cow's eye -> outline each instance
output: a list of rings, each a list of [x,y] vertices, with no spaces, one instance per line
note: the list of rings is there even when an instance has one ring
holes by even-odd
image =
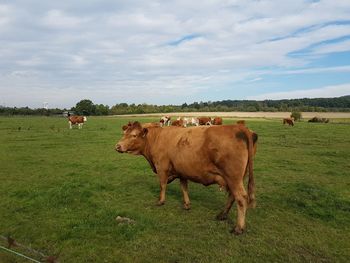
[[[133,135],[134,138],[138,137],[136,136],[138,135]]]

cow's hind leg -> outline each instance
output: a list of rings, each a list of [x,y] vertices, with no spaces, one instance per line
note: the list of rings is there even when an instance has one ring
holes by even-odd
[[[185,210],[189,210],[190,208],[190,201],[188,193],[188,183],[187,179],[184,179],[180,178],[180,183],[183,194],[184,208]]]
[[[225,206],[224,210],[219,213],[216,217],[217,220],[226,220],[228,216],[228,214],[235,200],[232,194],[229,192],[228,198]]]
[[[245,165],[239,168],[240,165],[236,165],[234,169],[226,168],[224,176],[230,193],[233,197],[236,202],[237,210],[237,220],[233,232],[238,235],[238,234],[242,234],[245,228],[245,219],[247,207],[248,202],[246,190],[244,189],[243,180],[244,175],[246,166]],[[226,206],[229,207],[229,199]]]
[[[236,234],[242,234],[245,228],[245,219],[247,207],[247,194],[244,188],[243,184],[243,180],[237,185],[229,185],[231,193],[236,201],[237,209],[237,220],[236,225],[233,231]],[[231,188],[232,189],[234,190],[232,192]]]

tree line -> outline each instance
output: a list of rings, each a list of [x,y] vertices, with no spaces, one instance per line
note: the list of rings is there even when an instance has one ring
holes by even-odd
[[[32,109],[28,107],[6,107],[0,106],[0,115],[45,115],[49,116],[56,115],[60,115],[65,111],[69,111],[74,114],[85,115],[114,115],[131,114],[154,113],[189,112],[219,112],[242,111],[254,112],[258,111],[273,112],[284,111],[315,112],[325,112],[329,111],[336,112],[350,112],[350,95],[334,98],[315,98],[311,99],[307,98],[300,99],[266,100],[261,101],[249,100],[227,100],[211,102],[194,102],[190,104],[185,103],[181,105],[168,105],[136,104],[118,103],[111,107],[101,104],[94,104],[91,100],[85,99],[78,102],[75,107],[68,109],[43,109],[45,108]]]

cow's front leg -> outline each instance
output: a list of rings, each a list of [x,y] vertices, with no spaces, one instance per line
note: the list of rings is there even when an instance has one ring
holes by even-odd
[[[168,177],[167,173],[163,172],[159,172],[159,176],[160,186],[160,195],[158,203],[159,207],[160,205],[164,205],[165,201],[165,196],[168,179]]]
[[[184,208],[185,210],[189,210],[190,208],[190,201],[188,193],[188,181],[189,180],[180,178],[180,183],[183,194]]]

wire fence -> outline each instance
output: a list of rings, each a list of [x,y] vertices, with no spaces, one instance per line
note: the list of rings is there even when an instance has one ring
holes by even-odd
[[[6,245],[4,246],[0,245],[0,249],[1,249],[7,252],[15,255],[29,260],[33,262],[42,263],[42,262],[51,263],[59,263],[58,259],[58,255],[52,256],[48,256],[43,253],[32,248],[19,243],[13,237],[9,236],[0,235],[0,237]],[[21,253],[15,250],[15,248],[18,248],[25,251]],[[34,257],[39,258],[39,260],[34,258]],[[25,254],[30,254],[28,255]]]

